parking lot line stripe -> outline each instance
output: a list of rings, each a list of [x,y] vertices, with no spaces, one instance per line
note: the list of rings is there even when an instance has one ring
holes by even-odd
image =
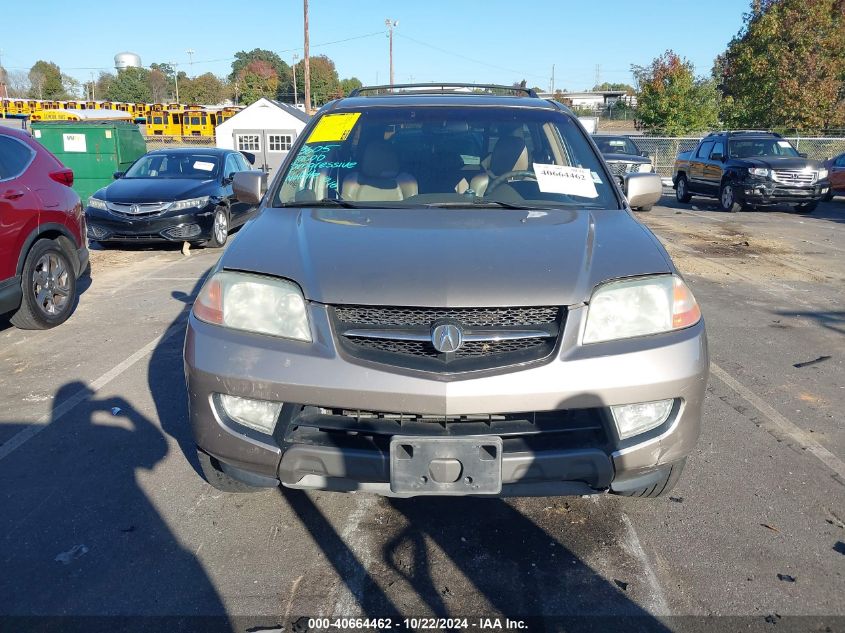
[[[43,416],[36,422],[14,435],[0,447],[0,460],[2,460],[53,423],[59,420],[83,401],[91,396],[91,392],[95,393],[129,369],[151,352],[159,344],[171,338],[176,334],[185,332],[185,318],[190,308],[186,308],[170,328],[161,335],[143,346],[124,360],[80,390]]]
[[[789,437],[799,446],[817,458],[837,475],[839,482],[845,484],[845,463],[811,437],[804,431],[781,414],[718,365],[711,362],[711,373],[741,396],[769,421],[778,431]],[[770,425],[766,430],[773,430]]]
[[[649,611],[652,615],[665,616],[670,615],[670,611],[669,606],[657,577],[642,546],[634,527],[630,519],[626,514],[622,513],[621,517],[625,527],[625,532],[624,545],[631,555],[638,559],[642,565],[650,591],[651,602]]]

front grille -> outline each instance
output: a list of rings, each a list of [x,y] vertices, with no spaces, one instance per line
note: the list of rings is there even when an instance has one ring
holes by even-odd
[[[171,206],[172,202],[136,203],[124,203],[108,202],[107,206],[110,212],[115,215],[124,218],[144,218],[158,215],[165,211]]]
[[[341,347],[351,355],[365,360],[425,371],[442,372],[457,372],[487,369],[536,361],[549,357],[554,350],[565,318],[565,309],[554,306],[501,308],[445,308],[336,306],[331,309],[332,320]],[[463,342],[454,352],[442,352],[435,349],[432,337],[434,327],[444,322],[460,327]]]
[[[338,306],[334,308],[336,319],[346,323],[353,323],[357,326],[381,327],[386,326],[421,326],[430,327],[434,321],[442,319],[453,319],[468,327],[512,327],[554,323],[558,318],[560,310],[557,306],[533,307],[486,308],[442,308],[359,306]]]
[[[638,163],[618,161],[609,161],[607,164],[613,176],[621,176],[628,173],[637,172],[639,168]]]
[[[772,175],[774,181],[784,184],[800,186],[807,186],[812,185],[816,182],[818,174],[816,171],[794,170],[773,170]]]

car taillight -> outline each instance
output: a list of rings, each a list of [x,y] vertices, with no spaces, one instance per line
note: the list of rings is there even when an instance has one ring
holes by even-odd
[[[74,175],[72,170],[68,168],[57,170],[49,173],[49,177],[55,181],[60,183],[69,187],[73,185],[74,181]]]

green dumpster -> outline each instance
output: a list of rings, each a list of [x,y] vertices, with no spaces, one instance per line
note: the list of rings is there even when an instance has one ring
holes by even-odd
[[[74,171],[74,183],[73,187],[84,203],[91,194],[112,182],[114,173],[124,171],[138,158],[146,153],[146,145],[137,125],[121,121],[40,121],[31,123],[32,135],[60,160],[63,164]]]

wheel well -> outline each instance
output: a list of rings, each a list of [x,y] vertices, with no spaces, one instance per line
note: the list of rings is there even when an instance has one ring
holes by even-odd
[[[62,249],[71,261],[74,268],[78,267],[77,254],[72,240],[63,232],[54,228],[48,228],[42,232],[34,233],[27,241],[25,247],[20,254],[17,269],[17,274],[21,274],[24,262],[35,243],[42,239],[55,241]]]

